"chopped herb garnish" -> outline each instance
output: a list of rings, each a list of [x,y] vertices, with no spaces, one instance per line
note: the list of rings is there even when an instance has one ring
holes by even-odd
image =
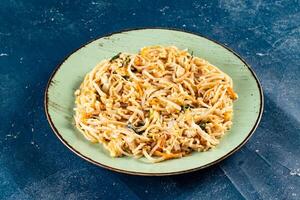
[[[127,126],[127,128],[133,130],[136,134],[140,135],[144,133],[144,131],[139,131],[135,130],[138,128],[136,127],[130,123],[128,123]]]
[[[201,122],[198,124],[201,129],[205,131],[206,125],[206,123],[205,122]]]
[[[99,95],[97,95],[96,98],[97,101],[101,102],[101,99]]]
[[[135,132],[136,132],[135,129],[135,127],[130,123],[128,123],[127,126],[127,128],[133,130]]]
[[[194,56],[194,51],[192,51],[191,54],[191,60]]]
[[[137,127],[140,127],[145,125],[145,123],[141,121],[140,120],[137,124]]]
[[[128,65],[130,61],[130,56],[126,56],[125,60],[122,64],[122,67],[126,67],[126,65]]]
[[[182,107],[181,105],[181,110],[185,111],[191,108],[193,108],[193,106],[189,105],[183,105]]]
[[[130,79],[129,78],[129,76],[121,76],[126,80]]]
[[[132,69],[131,67],[131,71],[135,73],[136,71],[137,73],[137,69],[133,67]]]
[[[110,61],[111,62],[116,59],[118,59],[121,54],[121,52],[111,58]]]
[[[130,61],[130,56],[126,56],[124,62],[122,63],[122,67],[126,67],[129,63]]]

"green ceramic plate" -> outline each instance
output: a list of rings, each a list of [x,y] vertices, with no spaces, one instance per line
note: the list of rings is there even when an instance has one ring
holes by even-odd
[[[224,159],[239,149],[249,138],[255,130],[260,120],[263,109],[263,98],[262,89],[257,78],[247,63],[234,52],[226,47],[202,36],[176,30],[158,29],[141,29],[121,32],[97,39],[80,48],[69,56],[59,65],[50,78],[45,94],[45,108],[47,117],[52,128],[57,136],[68,148],[81,157],[90,162],[108,169],[129,174],[156,176],[179,174],[193,171],[210,166]],[[100,60],[109,58],[115,55],[119,52],[124,52],[137,53],[140,48],[145,46],[158,44],[161,45],[174,45],[182,49],[188,48],[190,52],[193,51],[194,55],[204,58],[228,74],[233,78],[235,89],[239,96],[238,100],[234,105],[234,117],[232,129],[221,139],[221,143],[215,148],[207,152],[196,152],[191,155],[180,159],[176,159],[154,164],[150,164],[131,158],[126,157],[118,158],[111,158],[108,153],[98,144],[92,144],[85,139],[76,129],[73,124],[74,91],[78,88],[84,77]]]

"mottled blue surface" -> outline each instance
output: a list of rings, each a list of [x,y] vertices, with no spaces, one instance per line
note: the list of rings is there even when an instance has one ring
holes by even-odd
[[[22,200],[39,199],[193,199],[300,199],[300,33],[300,4],[298,0],[276,1],[251,0],[187,1],[90,1],[68,0],[61,1],[15,0],[0,0],[0,7],[0,199],[18,199]],[[141,177],[119,174],[95,166],[79,158],[65,147],[52,132],[45,117],[43,106],[43,93],[50,74],[61,60],[75,49],[90,40],[119,30],[140,27],[171,27],[200,33],[225,44],[243,56],[256,72],[263,86],[265,95],[265,111],[260,125],[254,135],[242,149],[221,163],[201,171],[188,174],[169,177]]]

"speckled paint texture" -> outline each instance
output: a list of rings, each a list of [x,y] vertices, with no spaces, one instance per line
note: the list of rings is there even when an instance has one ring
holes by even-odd
[[[43,199],[224,199],[300,199],[300,81],[300,2],[296,0],[284,1],[253,1],[231,0],[207,1],[143,1],[74,1],[0,0],[0,162],[0,199],[18,199],[22,200]],[[242,149],[224,161],[210,168],[189,174],[167,177],[138,177],[111,172],[88,163],[71,152],[56,138],[48,124],[44,113],[43,104],[44,90],[49,77],[54,68],[72,51],[88,41],[107,34],[125,29],[146,27],[171,27],[199,33],[225,44],[243,56],[256,72],[264,88],[265,100],[265,111],[260,125],[254,135]]]

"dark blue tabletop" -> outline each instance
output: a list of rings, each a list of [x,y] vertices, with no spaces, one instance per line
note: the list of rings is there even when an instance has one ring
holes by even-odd
[[[70,0],[58,1],[18,0],[0,0],[0,152],[0,199],[135,199],[300,199],[300,34],[300,4],[298,0],[282,1],[244,0],[194,1],[148,1],[144,0],[134,1],[88,1]],[[140,177],[115,173],[90,164],[69,151],[54,135],[46,119],[43,106],[44,91],[50,74],[61,60],[75,49],[92,39],[114,32],[126,29],[145,27],[172,27],[203,34],[225,44],[240,54],[253,67],[263,86],[265,98],[265,109],[261,124],[249,142],[233,155],[217,165],[189,174],[166,177]]]

